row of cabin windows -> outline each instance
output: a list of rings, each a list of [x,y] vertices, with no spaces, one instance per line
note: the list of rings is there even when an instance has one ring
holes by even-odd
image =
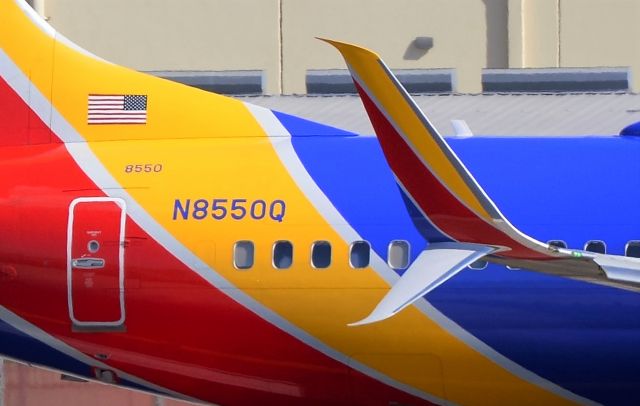
[[[388,250],[388,265],[394,269],[405,269],[409,266],[410,254],[410,246],[408,242],[403,240],[394,240],[389,243]],[[292,242],[283,240],[274,243],[272,253],[272,264],[275,269],[288,269],[293,265],[294,249]],[[234,246],[234,265],[237,269],[246,270],[253,267],[255,259],[255,247],[253,241],[238,241]],[[311,251],[311,265],[316,269],[326,269],[331,265],[332,257],[332,248],[329,241],[317,241],[312,244]],[[352,268],[359,269],[368,267],[370,263],[370,244],[365,241],[357,241],[351,244],[349,252],[349,263]],[[583,250],[596,253],[606,254],[606,243],[600,240],[590,240],[585,245]],[[625,256],[640,258],[640,240],[628,241],[625,247]],[[489,263],[484,260],[480,260],[470,264],[469,268],[479,270],[486,268]],[[560,248],[567,248],[566,242],[559,240],[550,240],[547,244]]]
[[[605,242],[601,240],[591,240],[586,243],[584,247],[585,251],[603,254],[606,254],[607,250],[607,247]],[[640,240],[633,240],[628,242],[625,246],[625,256],[630,257],[640,258]],[[569,247],[566,242],[562,240],[552,240],[548,242],[549,245],[565,249]]]
[[[606,243],[601,240],[589,240],[584,246],[585,251],[602,254],[606,254],[607,250]],[[625,246],[625,256],[629,257],[640,258],[640,240],[631,240]],[[480,260],[469,265],[469,268],[479,270],[486,268],[489,263],[486,261]],[[550,240],[547,244],[558,248],[567,249],[568,247],[567,243],[562,240]],[[507,266],[507,268],[512,269],[512,268]]]
[[[240,270],[247,270],[253,267],[255,260],[255,244],[251,241],[246,240],[235,242],[233,252],[233,258],[234,266]],[[410,258],[410,246],[408,242],[403,240],[393,240],[388,247],[388,265],[395,269],[404,269],[408,267]],[[293,265],[294,255],[294,248],[292,242],[283,240],[275,242],[272,249],[272,266],[277,269],[288,269]],[[311,247],[311,264],[314,269],[326,269],[331,265],[332,257],[332,248],[329,241],[315,241]],[[370,263],[370,244],[366,241],[357,241],[351,244],[349,252],[349,263],[352,268],[359,269],[368,267]]]

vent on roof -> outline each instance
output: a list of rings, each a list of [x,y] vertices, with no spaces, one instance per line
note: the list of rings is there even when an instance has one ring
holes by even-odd
[[[450,93],[454,91],[455,87],[455,69],[400,69],[393,72],[409,93]],[[356,90],[348,70],[337,69],[333,70],[308,70],[306,76],[306,85],[308,94],[355,94]]]

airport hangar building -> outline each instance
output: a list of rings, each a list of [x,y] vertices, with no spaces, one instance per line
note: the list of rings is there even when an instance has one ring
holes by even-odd
[[[366,134],[373,132],[357,98],[343,61],[336,51],[314,37],[327,37],[360,44],[378,52],[445,134],[452,132],[449,119],[464,119],[474,133],[502,135],[563,134],[616,134],[624,126],[640,119],[640,56],[640,0],[217,0],[29,0],[35,9],[64,35],[95,54],[113,62],[208,90],[247,98],[251,102]]]

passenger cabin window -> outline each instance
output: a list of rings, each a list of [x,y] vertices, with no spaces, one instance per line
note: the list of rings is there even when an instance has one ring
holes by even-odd
[[[410,247],[408,242],[403,240],[395,240],[390,243],[388,249],[388,264],[391,268],[396,269],[405,269],[408,267],[410,255]]]
[[[277,269],[286,269],[290,268],[293,262],[293,246],[291,242],[287,241],[277,241],[273,247],[273,266]]]
[[[317,269],[324,269],[329,267],[331,263],[332,248],[328,241],[317,241],[313,243],[312,248],[311,258],[312,266]]]
[[[559,240],[551,240],[547,242],[549,243],[548,244],[555,247],[565,249],[567,248],[567,245],[565,241]]]
[[[628,242],[625,247],[625,255],[629,257],[640,258],[640,241],[636,240],[633,240]]]
[[[475,270],[481,270],[485,269],[488,265],[488,262],[484,260],[477,260],[469,265],[468,268]]]
[[[370,263],[370,244],[365,241],[356,241],[351,244],[350,251],[350,266],[356,269],[360,269],[368,267]]]
[[[606,254],[606,245],[603,241],[599,240],[590,240],[592,241],[588,241],[585,245],[585,251],[593,252],[595,253]]]
[[[251,241],[237,241],[234,246],[234,253],[233,255],[234,265],[237,269],[242,270],[250,269],[254,263],[254,243]]]

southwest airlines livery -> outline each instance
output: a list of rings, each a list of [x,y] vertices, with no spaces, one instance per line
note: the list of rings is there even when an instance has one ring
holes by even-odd
[[[0,352],[4,357],[90,379],[185,400],[224,405],[374,405],[477,404],[485,405],[640,404],[640,194],[640,141],[632,130],[615,137],[549,138],[455,138],[443,139],[377,55],[357,46],[328,40],[344,57],[377,136],[362,136],[122,68],[82,50],[47,25],[23,0],[0,0]]]

